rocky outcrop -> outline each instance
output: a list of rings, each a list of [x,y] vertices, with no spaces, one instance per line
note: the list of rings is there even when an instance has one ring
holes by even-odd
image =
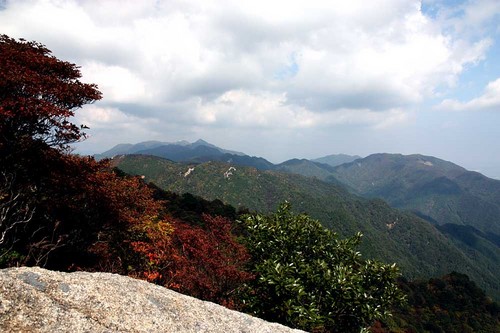
[[[56,272],[34,267],[30,268],[23,267],[0,270],[0,332],[192,332],[219,332],[223,333],[242,332],[250,333],[300,332],[275,323],[269,323],[251,316],[227,309],[221,306],[186,296],[147,282],[109,273],[90,273],[84,272],[66,273]]]

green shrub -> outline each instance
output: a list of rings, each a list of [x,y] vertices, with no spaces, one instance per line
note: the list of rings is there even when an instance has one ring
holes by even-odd
[[[396,279],[399,275],[398,267],[370,260],[363,260],[355,249],[363,236],[359,233],[352,238],[339,240],[335,233],[325,228],[317,221],[304,214],[296,215],[292,214],[290,204],[286,202],[281,204],[276,213],[268,215],[245,215],[239,223],[243,226],[245,235],[244,241],[252,257],[252,270],[257,276],[252,285],[248,285],[247,292],[242,296],[248,311],[260,317],[302,329],[320,332],[358,332],[375,321],[389,315],[388,309],[402,301],[404,297],[397,287]]]

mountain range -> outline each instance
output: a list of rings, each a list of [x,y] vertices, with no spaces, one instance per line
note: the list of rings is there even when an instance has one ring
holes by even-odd
[[[419,155],[383,154],[375,154],[339,165],[331,166],[307,160],[291,160],[281,164],[281,170],[308,176],[312,176],[324,181],[342,185],[352,193],[369,198],[381,198],[394,207],[411,211],[415,214],[438,226],[443,226],[442,231],[460,230],[464,232],[468,231],[486,238],[498,247],[500,243],[500,181],[489,178],[477,172],[467,170],[453,163],[430,156]]]
[[[360,159],[361,157],[357,155],[351,156],[353,155],[339,154],[331,154],[333,155],[329,155],[311,160],[312,162],[316,162],[329,165],[331,166],[335,166],[340,165],[345,163],[349,163],[357,159]]]
[[[201,139],[191,143],[185,140],[170,143],[157,141],[148,141],[135,144],[120,144],[103,153],[94,155],[95,159],[112,158],[119,155],[127,155],[132,154],[157,156],[177,162],[196,162],[200,163],[208,161],[218,161],[225,162],[237,165],[250,166],[254,167],[260,170],[275,170],[288,171],[288,165],[290,161],[284,162],[280,164],[274,164],[261,157],[250,156],[240,152],[220,148]],[[361,157],[342,154],[330,155],[311,162],[312,163],[334,166],[353,161]]]
[[[261,171],[251,167],[236,166],[220,162],[207,162],[199,164],[184,164],[174,162],[154,156],[140,155],[127,155],[114,158],[112,163],[127,173],[144,176],[145,180],[152,182],[161,188],[178,193],[191,193],[210,200],[218,199],[233,206],[263,212],[273,211],[279,203],[285,200],[291,202],[297,212],[306,212],[311,216],[319,220],[326,226],[339,233],[341,237],[347,237],[360,230],[365,236],[360,249],[365,256],[399,264],[406,276],[411,278],[437,276],[452,271],[458,271],[469,275],[491,295],[500,299],[500,287],[497,277],[500,273],[499,264],[479,253],[469,254],[430,223],[410,213],[392,208],[380,199],[367,199],[351,194],[343,187],[314,178],[293,174],[267,170]]]
[[[98,160],[106,158],[112,158],[117,155],[136,154],[152,155],[167,158],[176,161],[183,161],[205,156],[218,156],[226,154],[240,156],[247,156],[240,152],[222,149],[201,139],[200,139],[192,143],[184,140],[173,142],[147,141],[134,144],[119,144],[108,150],[100,154],[93,155]]]
[[[331,155],[314,160],[293,159],[276,165],[264,159],[222,149],[201,140],[191,144],[186,142],[169,144],[145,143],[123,147],[119,145],[102,155],[123,152],[113,159],[113,163],[125,172],[140,175],[164,189],[180,193],[191,193],[212,200],[217,199],[237,207],[266,212],[274,210],[280,201],[289,200],[298,212],[306,212],[345,238],[360,230],[366,235],[362,247],[363,254],[389,262],[397,262],[408,277],[427,277],[445,274],[454,270],[468,274],[491,295],[500,300],[500,229],[500,182],[467,170],[455,164],[431,156],[390,154],[374,154],[364,158],[346,155]]]
[[[490,232],[492,237],[500,235],[500,181],[488,178],[479,173],[467,170],[457,165],[431,156],[390,154],[374,154],[365,158],[335,167],[332,172],[333,177],[344,184],[358,194],[367,197],[375,197],[384,199],[394,207],[412,210],[429,221],[439,225],[453,224],[465,226],[471,226],[483,232]]]

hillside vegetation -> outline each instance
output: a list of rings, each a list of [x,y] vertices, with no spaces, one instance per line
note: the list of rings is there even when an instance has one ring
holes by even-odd
[[[378,325],[372,329],[372,333],[425,332],[450,332],[473,333],[485,333],[500,332],[500,306],[496,303],[492,302],[476,284],[465,275],[453,272],[442,277],[425,280],[412,281],[400,280],[401,289],[408,295],[408,303],[406,307],[396,310],[392,319],[388,321],[391,323],[385,329]]]
[[[469,225],[481,231],[500,235],[500,181],[488,178],[476,172],[469,171],[452,163],[428,156],[419,155],[375,154],[354,162],[335,167],[332,174],[337,180],[347,185],[357,193],[364,196],[382,198],[395,207],[413,210],[437,224],[446,224]]]
[[[394,207],[409,210],[433,224],[472,260],[479,266],[488,267],[493,274],[500,277],[500,181],[488,178],[476,172],[472,172],[454,164],[434,157],[420,155],[376,154],[333,168],[331,179],[343,183],[355,193],[370,198],[382,198]]]
[[[319,220],[327,227],[337,232],[344,237],[349,237],[359,231],[363,232],[365,240],[360,249],[366,256],[389,262],[396,262],[402,269],[403,274],[410,278],[442,275],[454,270],[468,274],[492,295],[499,297],[499,284],[494,270],[483,263],[476,263],[435,228],[425,221],[418,218],[411,214],[401,212],[391,208],[381,200],[368,200],[352,195],[342,188],[319,180],[291,174],[268,171],[259,171],[254,168],[232,166],[224,163],[210,162],[194,165],[180,164],[152,156],[137,156],[130,155],[114,158],[113,164],[128,173],[144,176],[146,181],[151,181],[161,188],[180,193],[192,193],[210,200],[218,199],[237,207],[245,207],[252,210],[264,212],[273,211],[278,204],[286,200],[292,204],[296,212],[307,212],[310,216]]]

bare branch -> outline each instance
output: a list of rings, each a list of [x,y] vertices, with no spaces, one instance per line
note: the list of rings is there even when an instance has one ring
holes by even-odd
[[[36,209],[30,207],[30,205],[23,199],[22,192],[18,190],[15,190],[15,176],[4,172],[0,173],[0,246],[4,247],[13,245],[16,240],[15,238],[16,230],[20,227],[29,223],[32,219]]]

